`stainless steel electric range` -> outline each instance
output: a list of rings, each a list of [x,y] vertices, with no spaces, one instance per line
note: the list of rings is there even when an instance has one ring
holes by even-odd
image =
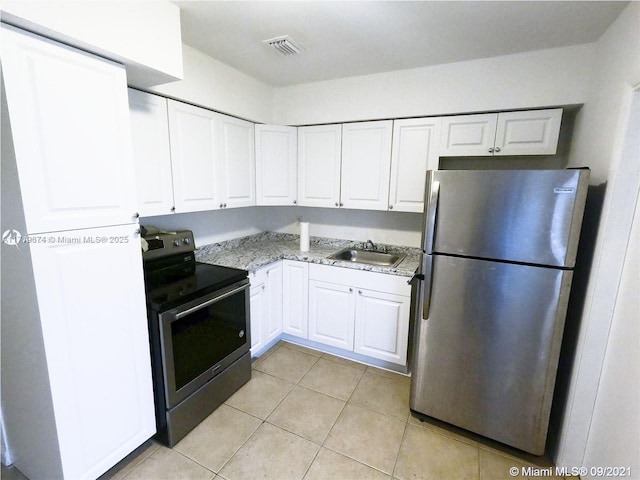
[[[193,235],[191,231],[170,232],[145,233],[142,238],[146,293],[150,336],[157,430],[158,439],[172,447],[245,383],[251,378],[249,324],[250,319],[248,271],[195,262]]]

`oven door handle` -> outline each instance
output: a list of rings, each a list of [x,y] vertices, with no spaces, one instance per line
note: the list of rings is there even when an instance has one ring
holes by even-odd
[[[249,288],[249,283],[241,286],[223,294],[217,296],[209,300],[186,310],[180,312],[175,315],[175,319],[178,320],[184,317],[189,315],[194,312],[207,307],[212,304],[222,300],[239,292],[245,290]]]

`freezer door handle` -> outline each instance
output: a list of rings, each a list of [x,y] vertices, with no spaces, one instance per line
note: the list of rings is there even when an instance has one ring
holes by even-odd
[[[423,250],[427,254],[433,253],[434,239],[438,205],[440,182],[433,180],[433,171],[427,171],[427,191],[425,195],[427,203],[425,213],[425,229]]]

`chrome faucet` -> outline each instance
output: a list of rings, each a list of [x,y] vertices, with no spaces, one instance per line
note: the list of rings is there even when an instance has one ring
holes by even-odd
[[[372,240],[367,240],[364,245],[364,249],[367,250],[375,250],[375,246]]]

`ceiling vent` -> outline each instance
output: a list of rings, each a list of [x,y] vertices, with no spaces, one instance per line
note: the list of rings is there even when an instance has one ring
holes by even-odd
[[[268,44],[274,48],[281,54],[286,56],[289,55],[294,55],[298,53],[302,50],[302,47],[290,37],[286,35],[262,41]]]

